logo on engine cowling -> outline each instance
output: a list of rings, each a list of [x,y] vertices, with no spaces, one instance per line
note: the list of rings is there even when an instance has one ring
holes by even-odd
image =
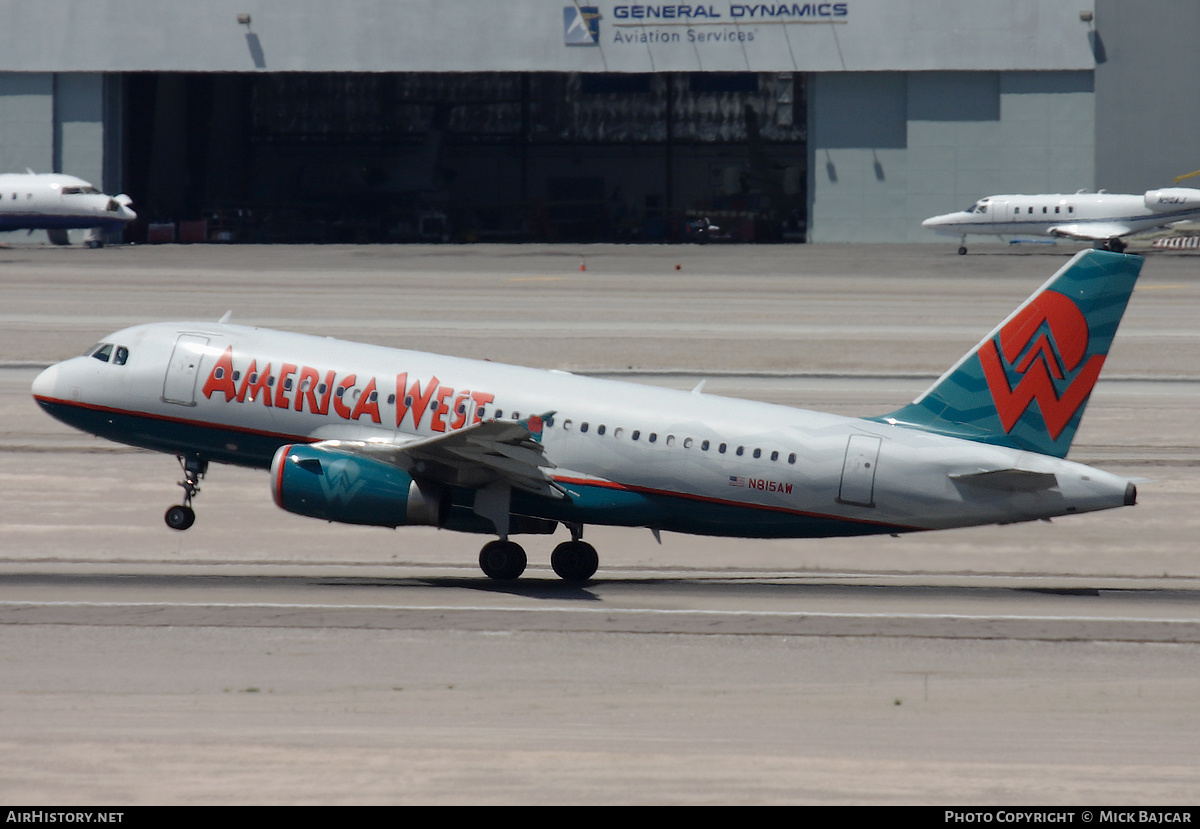
[[[324,473],[320,479],[322,491],[328,504],[337,504],[344,506],[349,504],[366,483],[360,476],[359,466],[352,459],[340,458],[324,463]]]
[[[1035,400],[1051,440],[1056,440],[1088,397],[1099,375],[1105,359],[1100,353],[1086,359],[1090,333],[1086,317],[1067,296],[1048,290],[1039,295],[1002,327],[997,337],[980,348],[978,354],[996,410],[1005,432],[1010,432]],[[1009,379],[1014,373],[1018,377],[1014,386]]]

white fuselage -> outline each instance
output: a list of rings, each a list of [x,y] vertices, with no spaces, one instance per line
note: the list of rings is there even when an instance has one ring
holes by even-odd
[[[0,230],[31,229],[60,230],[86,228],[114,228],[136,219],[136,213],[129,208],[130,201],[127,196],[111,196],[103,193],[86,181],[70,175],[29,173],[25,174],[0,174]]]
[[[82,355],[52,366],[36,379],[34,397],[56,418],[106,438],[159,451],[265,468],[279,446],[335,439],[403,442],[445,434],[484,420],[515,420],[553,412],[540,439],[554,479],[570,496],[557,500],[514,492],[513,512],[570,522],[627,525],[711,535],[795,537],[887,533],[1030,520],[1130,504],[1128,480],[1061,459],[882,423],[767,404],[234,325],[195,322],[140,325],[112,334],[109,360]],[[967,485],[951,476],[1017,469],[1056,476],[1055,487],[1026,492]]]
[[[939,233],[950,235],[1053,236],[1099,241],[1107,240],[1200,216],[1200,191],[1187,188],[1167,188],[1138,195],[1095,193],[1023,195],[1019,194],[990,196],[979,201],[967,210],[932,217],[923,221],[923,226]]]

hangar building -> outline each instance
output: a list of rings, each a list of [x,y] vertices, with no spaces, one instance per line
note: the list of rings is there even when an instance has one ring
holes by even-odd
[[[1187,0],[1138,4],[1107,0],[836,0],[832,2],[627,2],[623,0],[205,0],[0,0],[0,172],[68,172],[132,197],[140,218],[126,237],[144,240],[154,227],[176,226],[202,238],[254,241],[514,240],[653,241],[683,239],[687,220],[706,217],[747,241],[896,242],[935,241],[919,222],[997,192],[1143,191],[1199,167],[1200,102],[1184,92],[1200,67],[1193,40],[1200,27],[1200,4]]]

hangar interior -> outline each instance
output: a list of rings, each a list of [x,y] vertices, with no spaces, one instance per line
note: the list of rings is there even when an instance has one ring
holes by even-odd
[[[208,219],[211,231],[248,241],[658,241],[679,237],[685,216],[706,216],[749,241],[804,237],[805,100],[803,76],[789,73],[131,73],[121,77],[124,146],[122,183],[149,222]]]

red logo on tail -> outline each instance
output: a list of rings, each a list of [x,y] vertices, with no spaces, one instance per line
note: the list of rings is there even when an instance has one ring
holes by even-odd
[[[1009,433],[1032,402],[1037,401],[1051,439],[1056,440],[1091,392],[1105,360],[1104,355],[1094,355],[1084,363],[1090,333],[1086,319],[1077,306],[1063,294],[1045,290],[1001,329],[998,339],[985,344],[979,351],[979,356],[995,406],[1005,432]],[[1006,365],[1022,375],[1015,386],[1010,388],[1005,369]],[[1074,374],[1060,398],[1050,375],[1061,381]]]

